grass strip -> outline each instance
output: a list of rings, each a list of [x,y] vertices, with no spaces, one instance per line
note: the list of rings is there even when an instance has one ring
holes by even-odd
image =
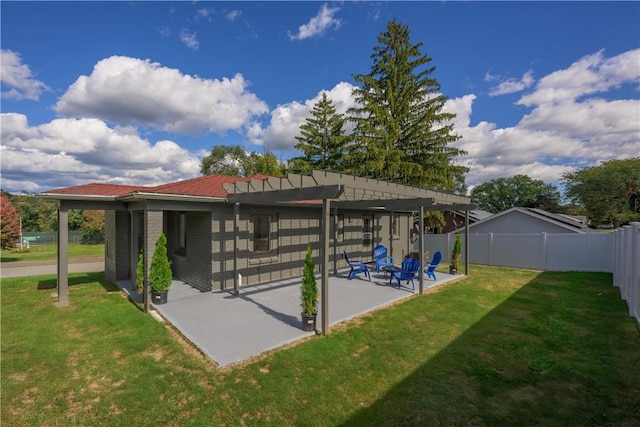
[[[31,245],[30,248],[16,249],[2,249],[0,252],[0,262],[6,266],[13,262],[28,261],[34,261],[57,260],[57,244],[53,244]],[[69,258],[84,258],[103,257],[105,244],[91,244],[69,243],[68,248],[68,254]]]

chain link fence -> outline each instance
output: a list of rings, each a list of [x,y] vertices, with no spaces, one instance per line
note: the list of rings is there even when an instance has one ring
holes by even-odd
[[[23,232],[23,244],[28,245],[33,245],[46,244],[57,243],[58,239],[58,235],[57,231],[42,231],[38,232]],[[86,232],[75,230],[77,231],[69,231],[68,235],[69,243],[79,243],[83,242],[83,238]]]

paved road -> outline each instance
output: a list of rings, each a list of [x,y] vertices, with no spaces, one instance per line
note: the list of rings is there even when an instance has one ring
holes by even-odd
[[[57,274],[57,265],[55,260],[47,261],[34,261],[6,262],[0,264],[0,278],[6,278],[32,276],[38,275]],[[88,272],[93,272],[104,271],[104,258],[101,257],[97,258],[74,258],[69,260],[69,273]]]

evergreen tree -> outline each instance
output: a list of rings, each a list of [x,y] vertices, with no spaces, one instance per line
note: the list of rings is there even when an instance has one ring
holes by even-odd
[[[454,159],[467,153],[449,145],[461,138],[453,133],[453,126],[450,122],[456,115],[442,112],[446,97],[440,93],[440,84],[432,77],[435,67],[427,65],[433,60],[419,51],[423,43],[411,45],[409,28],[393,20],[378,38],[379,44],[372,53],[373,65],[369,74],[355,74],[354,79],[361,87],[354,89],[354,96],[359,105],[349,110],[350,118],[355,124],[353,143],[349,147],[347,172],[357,175],[366,176],[419,187],[443,190],[454,190],[464,187],[464,175],[468,169],[453,164]]]
[[[149,282],[155,290],[160,292],[168,290],[172,281],[172,273],[168,258],[166,245],[167,241],[164,233],[161,233],[157,241],[151,262],[149,276]]]
[[[140,252],[138,261],[136,269],[136,280],[135,284],[138,294],[143,295],[144,289],[145,274],[144,261],[144,247]]]
[[[312,257],[312,251],[310,245],[308,245],[304,264],[301,291],[301,299],[302,315],[307,316],[311,316],[317,314],[318,294],[317,281],[316,283],[314,268],[315,270],[315,264]]]
[[[300,127],[300,136],[295,137],[298,142],[295,148],[303,152],[305,156],[292,159],[289,164],[292,172],[306,172],[314,170],[342,171],[342,159],[345,153],[345,146],[347,139],[344,132],[345,117],[337,112],[332,102],[324,91],[321,98],[314,106],[311,112],[311,116],[306,119],[306,123]]]

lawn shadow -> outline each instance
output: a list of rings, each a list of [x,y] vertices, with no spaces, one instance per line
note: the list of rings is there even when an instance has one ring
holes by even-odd
[[[104,272],[90,272],[88,273],[74,273],[68,276],[68,284],[70,287],[94,282],[98,282],[107,292],[112,292],[119,291],[120,288],[116,285],[108,281],[104,277]],[[53,278],[43,279],[38,281],[37,289],[40,290],[56,289],[57,285],[57,278]]]
[[[620,299],[618,289],[611,285],[611,274],[542,272],[475,323],[470,315],[483,297],[471,290],[468,296],[464,296],[466,308],[450,322],[472,325],[454,340],[394,386],[371,405],[354,413],[342,426],[415,425],[640,425],[640,411],[637,405],[637,382],[640,378],[640,369],[631,361],[640,350],[636,328],[630,327],[626,304]],[[415,323],[407,327],[428,329],[428,325]],[[618,354],[627,355],[626,363]]]

